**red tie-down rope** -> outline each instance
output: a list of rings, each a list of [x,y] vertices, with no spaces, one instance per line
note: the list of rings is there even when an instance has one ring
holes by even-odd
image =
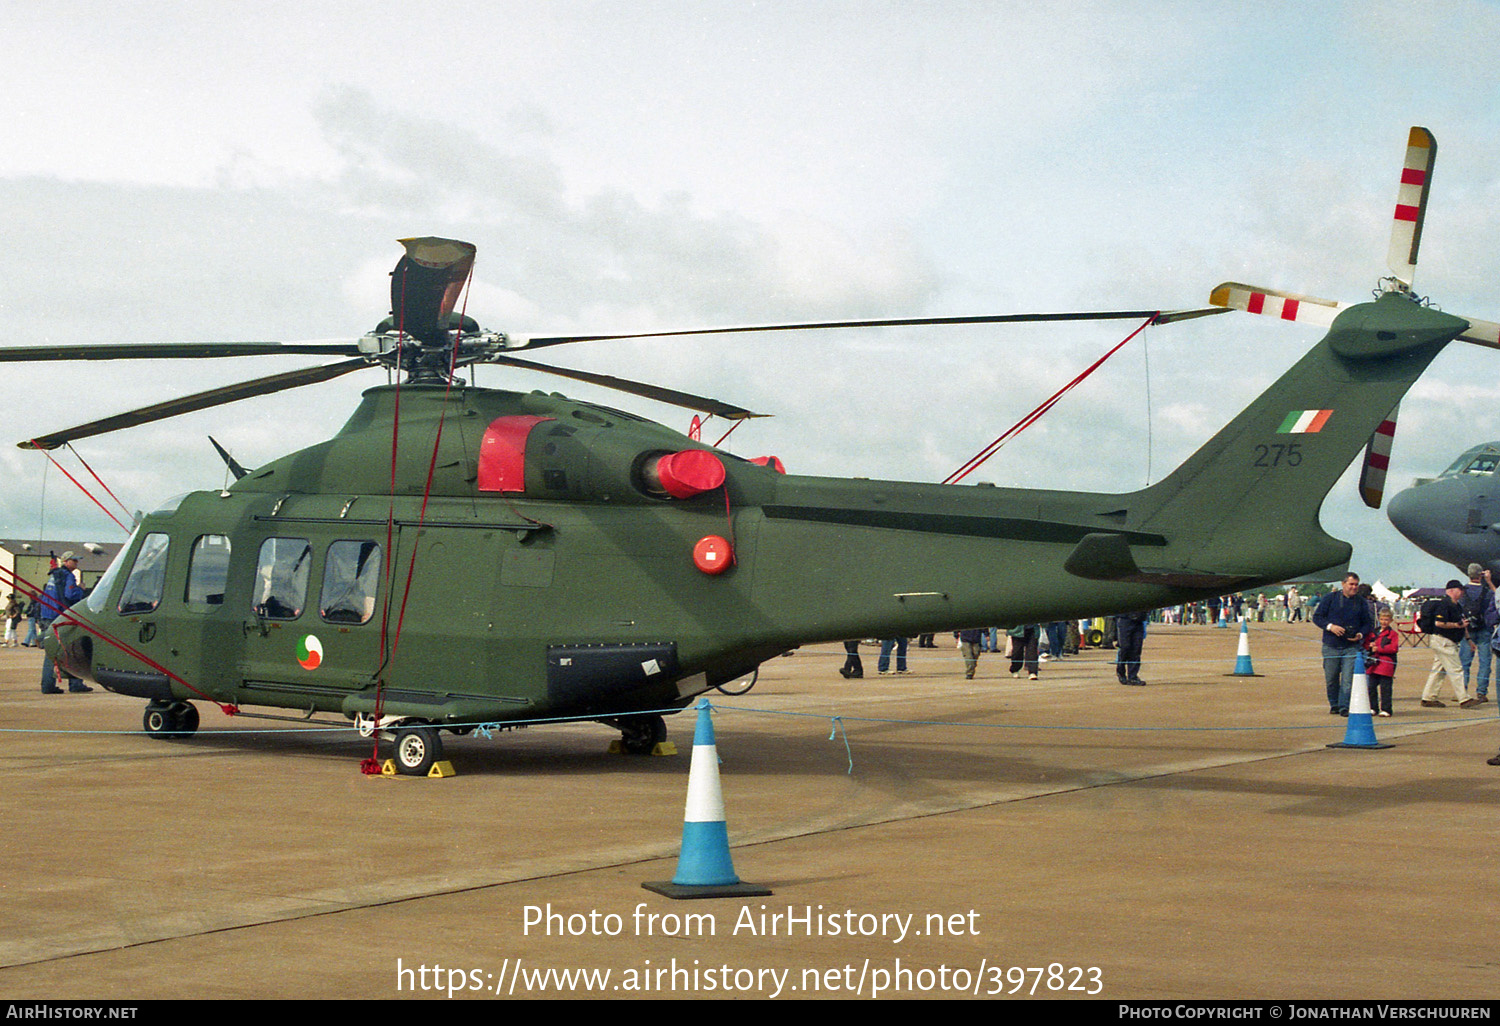
[[[424,524],[446,415],[447,400],[451,393],[460,331],[454,337],[444,395],[427,472],[416,531],[419,536]],[[418,547],[414,535],[407,576],[397,620],[396,630],[391,647],[393,656],[399,643],[412,580],[414,573]],[[466,313],[467,285],[466,281],[465,304],[460,310],[460,325]],[[472,279],[472,267],[469,274]]]
[[[98,626],[89,622],[75,612],[73,607],[61,611],[55,620],[75,624],[101,640],[168,677],[202,699],[216,704],[225,715],[235,715],[240,711],[236,705],[222,703],[191,684],[169,669],[163,666],[133,647],[114,637]],[[11,587],[16,587],[34,600],[48,601],[34,585],[1,566],[0,574]]]
[[[387,557],[387,599],[382,620],[380,669],[377,673],[372,755],[361,763],[361,771],[366,775],[376,775],[382,772],[379,760],[379,723],[383,713],[384,668],[394,656],[400,640],[418,549],[418,541],[427,511],[451,388],[468,295],[468,287],[474,273],[471,266],[465,286],[463,304],[460,308],[460,329],[454,335],[444,393],[423,493],[416,530],[413,534],[410,559],[395,630],[387,651],[386,638],[388,630],[394,568],[390,559],[396,488],[397,454],[396,440],[399,423],[399,380],[397,387],[392,449],[390,512],[388,516]],[[403,271],[403,293],[402,312],[404,318],[405,276]],[[404,328],[398,328],[398,367],[399,363],[399,339],[404,333]]]
[[[129,534],[131,529],[122,522],[90,492],[88,488],[81,483],[71,474],[64,468],[58,462],[47,450],[43,448],[33,439],[31,443],[37,450],[42,452],[51,463],[55,466],[76,486],[124,531]],[[97,481],[97,475],[95,475]]]
[[[109,487],[75,448],[69,443],[65,443],[66,447],[95,480],[116,503],[128,518],[135,518],[130,509]]]
[[[1129,342],[1147,327],[1154,323],[1159,313],[1153,313],[1146,321],[1087,368],[964,464],[943,481],[944,484],[955,484],[989,459],[1012,438],[1022,432],[1054,406],[1062,396],[1089,376],[1112,355]]]

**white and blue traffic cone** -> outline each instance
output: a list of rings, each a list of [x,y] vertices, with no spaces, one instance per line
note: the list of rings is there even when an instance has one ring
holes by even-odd
[[[1248,621],[1242,621],[1239,639],[1237,657],[1235,667],[1230,676],[1245,677],[1257,677],[1262,676],[1254,672],[1249,648]]]
[[[1378,742],[1373,729],[1373,717],[1369,699],[1366,668],[1362,652],[1356,652],[1345,738],[1342,742],[1326,745],[1331,748],[1360,749],[1382,749],[1394,746]]]
[[[709,701],[704,699],[699,702],[677,875],[670,881],[642,883],[644,888],[674,898],[741,897],[768,895],[773,892],[763,886],[741,882],[734,870],[728,842],[727,826],[718,769],[718,759]]]

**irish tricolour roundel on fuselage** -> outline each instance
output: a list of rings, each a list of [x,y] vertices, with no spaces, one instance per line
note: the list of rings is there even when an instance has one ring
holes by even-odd
[[[298,641],[297,660],[303,668],[310,671],[318,668],[322,661],[323,655],[323,649],[320,641],[316,636],[309,634]]]

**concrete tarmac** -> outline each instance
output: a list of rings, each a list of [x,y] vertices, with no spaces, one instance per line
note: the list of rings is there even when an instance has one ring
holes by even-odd
[[[1115,684],[1110,651],[1044,663],[1038,682],[1010,677],[1005,660],[988,653],[969,682],[950,638],[910,653],[910,673],[879,676],[867,645],[864,680],[842,680],[840,646],[812,646],[766,664],[753,691],[737,698],[711,693],[733,858],[740,877],[773,889],[772,897],[674,901],[641,888],[676,871],[694,713],[668,719],[679,757],[610,756],[608,728],[578,723],[448,740],[453,779],[363,777],[358,764],[372,749],[350,731],[233,717],[201,702],[202,728],[190,741],[156,741],[139,733],[143,702],[110,694],[40,695],[38,651],[0,649],[0,815],[0,994],[27,999],[510,997],[1090,997],[1107,1000],[1500,998],[1494,858],[1500,770],[1485,764],[1500,743],[1495,707],[1423,709],[1416,702],[1431,661],[1425,650],[1403,651],[1394,717],[1374,721],[1385,751],[1337,750],[1347,722],[1327,712],[1314,627],[1252,624],[1253,677],[1233,677],[1238,631],[1190,626],[1153,626],[1146,640],[1143,689]]]

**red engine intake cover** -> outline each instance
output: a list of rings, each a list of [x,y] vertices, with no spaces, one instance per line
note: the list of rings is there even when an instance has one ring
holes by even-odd
[[[501,416],[490,423],[482,439],[479,456],[477,486],[480,491],[493,492],[525,492],[525,447],[531,431],[538,423],[554,419],[550,417],[528,415]]]
[[[726,472],[721,461],[712,453],[706,450],[689,449],[664,456],[656,462],[656,473],[664,490],[675,499],[686,499],[721,486],[725,482]]]

